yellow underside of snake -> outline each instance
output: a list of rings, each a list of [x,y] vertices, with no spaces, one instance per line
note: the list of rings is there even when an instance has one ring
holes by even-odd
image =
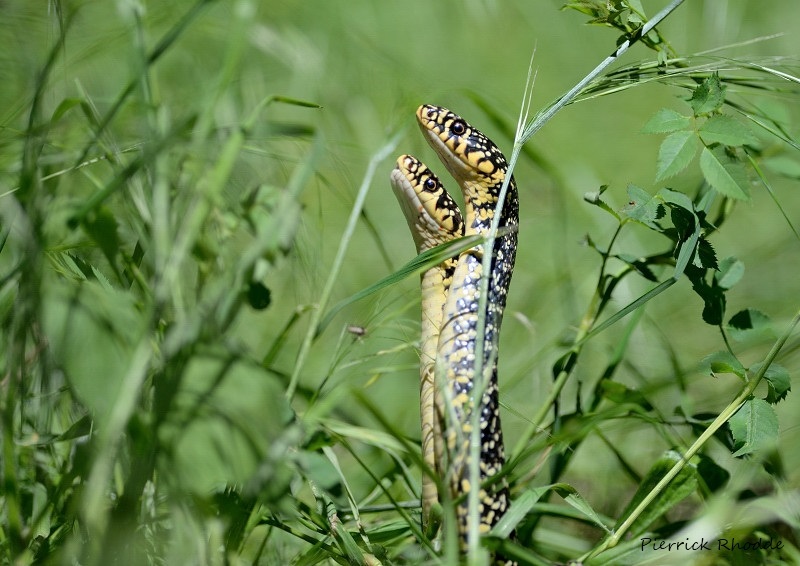
[[[458,529],[464,544],[470,531],[465,496],[471,489],[469,478],[469,440],[473,411],[480,410],[481,444],[479,465],[481,484],[498,473],[504,462],[502,431],[500,427],[496,369],[497,341],[516,252],[518,209],[516,186],[512,177],[509,182],[499,226],[510,229],[494,241],[486,305],[482,364],[476,364],[480,285],[483,276],[483,245],[471,249],[427,271],[422,278],[422,333],[420,361],[420,403],[423,457],[426,464],[444,478],[452,499],[457,501]],[[426,139],[460,187],[465,199],[464,216],[437,177],[423,163],[409,155],[400,156],[391,175],[391,183],[406,218],[419,253],[462,235],[485,234],[489,231],[500,191],[506,176],[507,161],[492,141],[457,115],[442,107],[423,104],[417,111],[417,120]],[[488,487],[479,487],[480,513],[479,533],[487,533],[508,507],[508,490],[503,480]],[[440,498],[434,480],[423,475],[423,524],[427,523],[431,508]],[[479,401],[474,399],[475,367],[482,366],[489,378]],[[434,378],[435,368],[444,370]]]

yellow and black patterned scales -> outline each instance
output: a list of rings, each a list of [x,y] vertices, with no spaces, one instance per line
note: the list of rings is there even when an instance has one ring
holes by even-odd
[[[484,244],[476,246],[426,272],[422,279],[421,411],[423,458],[444,479],[452,498],[459,501],[457,509],[460,536],[465,544],[469,532],[467,495],[473,488],[469,480],[469,441],[473,411],[480,410],[480,480],[482,485],[499,472],[504,463],[504,449],[499,413],[497,377],[497,345],[508,290],[516,257],[518,214],[518,195],[513,177],[509,180],[492,254],[486,305],[482,363],[477,365],[480,288],[483,271]],[[464,194],[465,208],[463,215],[440,181],[422,162],[411,156],[401,155],[391,176],[391,182],[420,252],[463,235],[488,235],[508,167],[506,158],[493,142],[455,113],[439,106],[422,105],[415,115],[425,137]],[[480,534],[488,533],[505,512],[509,503],[507,483],[502,480],[480,488]],[[423,477],[423,523],[427,521],[431,507],[437,500],[435,482]],[[485,389],[479,403],[475,402],[476,369],[480,365],[486,376]],[[443,373],[434,380],[434,368]]]

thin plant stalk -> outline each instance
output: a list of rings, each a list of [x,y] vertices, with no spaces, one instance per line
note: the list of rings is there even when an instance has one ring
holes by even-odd
[[[652,490],[648,493],[614,533],[605,539],[601,544],[581,558],[578,562],[584,562],[617,545],[620,540],[641,514],[678,474],[706,443],[741,407],[751,396],[795,328],[800,321],[800,310],[793,318],[789,326],[782,336],[776,341],[756,373],[745,385],[740,392],[686,451],[680,460],[672,467]]]
[[[373,178],[379,164],[393,152],[399,141],[400,135],[399,133],[394,136],[372,156],[359,189],[329,275],[321,294],[317,307],[312,313],[310,323],[297,357],[286,393],[286,398],[291,402],[298,384],[299,378],[325,308],[338,278],[347,251],[358,221]]]

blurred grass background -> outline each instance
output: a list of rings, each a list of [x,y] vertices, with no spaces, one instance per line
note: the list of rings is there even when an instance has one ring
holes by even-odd
[[[5,0],[0,11],[0,205],[6,230],[17,212],[9,200],[20,181],[28,115],[44,63],[53,48],[58,53],[40,97],[41,116],[50,118],[65,99],[82,99],[84,110],[72,109],[40,133],[45,141],[37,162],[45,180],[38,197],[46,284],[55,270],[53,257],[67,249],[112,281],[114,269],[91,237],[65,220],[114,173],[108,163],[134,155],[171,126],[191,117],[209,130],[204,138],[186,130],[147,166],[171,170],[160,178],[178,180],[168,191],[175,203],[188,203],[206,165],[220,161],[226,139],[268,95],[316,103],[319,109],[278,103],[267,106],[246,134],[242,149],[170,292],[186,300],[167,303],[167,309],[200,309],[204,283],[231,269],[250,243],[234,211],[257,186],[268,187],[267,212],[277,209],[281,189],[307,164],[315,136],[323,148],[300,198],[299,223],[287,246],[266,260],[262,282],[272,294],[266,310],[242,309],[216,340],[258,361],[264,358],[298,308],[302,313],[267,368],[285,385],[294,368],[310,307],[318,301],[370,156],[396,132],[403,132],[395,153],[414,153],[442,172],[414,126],[413,110],[423,102],[442,104],[466,117],[508,152],[513,140],[475,104],[478,97],[515,125],[531,54],[535,48],[534,109],[545,105],[572,86],[614,48],[617,31],[584,25],[586,18],[554,1],[331,2],[327,1],[209,1],[152,66],[145,55],[192,9],[194,2],[36,2]],[[500,374],[506,441],[512,446],[549,389],[551,367],[586,307],[596,284],[597,254],[581,243],[587,233],[603,247],[616,227],[608,218],[582,201],[583,194],[609,184],[605,197],[617,208],[625,204],[628,182],[656,193],[655,162],[661,137],[638,133],[648,118],[663,106],[685,111],[685,91],[652,84],[569,106],[536,135],[531,146],[550,171],[523,157],[516,171],[521,203],[520,247],[502,338]],[[313,392],[294,401],[301,415],[312,403],[319,418],[332,417],[369,428],[380,428],[362,405],[352,402],[354,390],[362,391],[400,432],[418,439],[417,386],[418,287],[414,277],[345,309],[314,345],[300,374],[300,389]],[[720,411],[739,387],[731,378],[714,380],[693,370],[702,357],[723,347],[717,330],[701,321],[702,302],[684,280],[652,303],[633,337],[630,357],[617,379],[652,392],[664,415],[681,405],[687,414]],[[720,258],[735,255],[747,264],[746,277],[729,297],[728,313],[750,306],[769,313],[780,333],[798,306],[800,245],[766,192],[754,186],[752,203],[740,205],[713,243]],[[725,57],[799,55],[800,15],[793,0],[764,2],[689,1],[658,28],[679,54],[690,54],[767,36],[775,37],[721,51]],[[387,182],[392,159],[380,165],[330,301],[336,302],[381,279],[413,257],[413,242]],[[613,453],[588,443],[571,464],[567,479],[607,516],[620,512],[635,486],[618,481]],[[142,182],[131,177],[105,204],[118,222],[119,248],[130,256],[143,231],[130,219],[152,209]],[[606,423],[605,434],[644,471],[667,446],[654,441],[651,431],[623,421]],[[562,398],[562,412],[575,410],[579,383],[593,383],[623,330],[615,328],[591,342]],[[777,408],[781,421],[780,452],[793,487],[800,481],[800,409],[793,395]],[[102,117],[132,80],[133,90],[86,158],[101,160],[69,172],[92,135],[91,108]],[[11,229],[0,264],[3,273],[11,272],[27,251],[18,225]],[[631,253],[651,253],[663,247],[648,232],[629,230],[618,246]],[[374,483],[344,450],[339,456],[348,481],[360,498]],[[795,224],[800,201],[796,180],[774,180],[777,197]],[[617,289],[616,305],[623,306],[650,287],[645,281],[628,280]],[[797,133],[797,101],[764,96],[757,103],[782,108]],[[393,466],[379,451],[357,448],[379,478]],[[694,167],[666,184],[692,193],[701,177]],[[3,312],[6,317],[20,300],[10,278],[4,281]],[[672,352],[689,383],[686,394],[673,387]],[[637,45],[621,62],[652,61],[656,55]],[[794,373],[798,365],[796,339],[780,362]],[[744,351],[747,362],[760,360],[769,344],[766,340]],[[180,206],[172,206],[174,228],[180,229]],[[364,327],[364,337],[347,332],[348,324]],[[48,423],[59,434],[67,419]],[[644,2],[650,16],[662,3]],[[39,393],[60,395],[62,385]],[[265,394],[242,386],[242,395]],[[183,315],[159,313],[167,321]],[[12,350],[0,357],[8,366]]]

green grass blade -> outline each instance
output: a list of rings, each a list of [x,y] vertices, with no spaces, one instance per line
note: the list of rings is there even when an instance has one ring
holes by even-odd
[[[182,19],[169,29],[149,55],[146,61],[147,66],[152,66],[180,37],[188,29],[190,25],[208,5],[217,0],[198,0],[185,14]],[[135,90],[142,77],[136,75],[124,88],[95,130],[91,139],[86,143],[82,152],[79,157],[74,163],[74,168],[79,167],[86,159],[89,153],[103,134],[108,126],[120,110],[125,102]]]
[[[322,311],[326,306],[339,275],[348,248],[373,178],[379,164],[389,156],[399,141],[399,134],[396,134],[382,147],[374,154],[369,163],[363,180],[358,192],[333,264],[319,300],[317,309],[313,312],[307,333],[299,351],[286,393],[286,397],[291,401],[298,383],[305,361],[318,328]]]
[[[182,121],[166,135],[152,144],[147,145],[144,152],[110,180],[103,189],[93,194],[68,220],[69,226],[75,227],[85,220],[85,218],[142,169],[149,164],[163,151],[171,145],[191,128],[194,121],[194,116]]]
[[[555,102],[539,113],[530,124],[526,126],[517,144],[521,145],[525,143],[560,110],[575,99],[583,90],[590,83],[623,54],[634,44],[647,34],[682,4],[684,0],[674,0],[651,19],[633,36],[626,39],[612,54],[607,57],[571,89]]]
[[[324,316],[318,326],[316,335],[321,334],[340,311],[346,307],[356,302],[388,287],[414,274],[423,272],[441,263],[445,260],[475,246],[485,240],[482,236],[474,235],[459,238],[437,246],[422,253],[393,273],[374,284],[335,304]]]

